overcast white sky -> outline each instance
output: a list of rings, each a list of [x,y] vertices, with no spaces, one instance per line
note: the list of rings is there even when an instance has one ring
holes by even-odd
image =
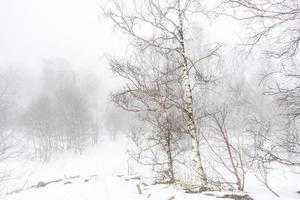
[[[123,52],[126,47],[124,42],[126,37],[121,37],[109,24],[106,19],[99,21],[100,11],[99,4],[103,4],[105,0],[0,0],[0,69],[9,66],[20,67],[25,70],[39,67],[43,64],[43,59],[54,59],[58,57],[62,57],[68,60],[72,66],[86,68],[99,72],[102,76],[103,82],[111,80],[110,79],[104,56],[105,53],[114,53]],[[220,38],[227,41],[232,39],[236,31],[236,25],[223,19],[221,19],[212,23],[214,27],[207,37]]]
[[[100,10],[99,7],[99,0],[0,0],[0,66],[5,67],[9,65],[17,65],[26,68],[40,65],[43,59],[50,59],[58,57],[63,57],[78,67],[102,68],[103,59],[102,55],[112,49],[119,50],[115,47],[120,43],[113,34],[113,29],[106,24],[103,20],[99,21]]]

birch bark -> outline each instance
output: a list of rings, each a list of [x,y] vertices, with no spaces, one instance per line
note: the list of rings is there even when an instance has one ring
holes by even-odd
[[[187,118],[187,126],[189,133],[191,137],[192,157],[192,161],[194,169],[199,176],[200,176],[201,186],[207,186],[207,178],[206,174],[205,174],[199,149],[199,144],[197,131],[195,123],[195,119],[193,111],[193,99],[191,85],[189,77],[189,70],[188,61],[186,55],[185,43],[184,38],[183,15],[180,3],[181,0],[177,0],[179,25],[178,30],[180,50],[180,63],[182,70],[183,79],[182,81],[184,92],[184,101]]]

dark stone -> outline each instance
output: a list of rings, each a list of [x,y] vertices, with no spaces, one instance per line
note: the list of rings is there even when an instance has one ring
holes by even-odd
[[[65,175],[65,179],[73,179],[81,177],[79,175],[75,175],[75,176],[66,177]]]
[[[236,200],[255,200],[248,195],[244,195],[230,194],[226,194],[226,195],[219,197],[216,198],[230,198]]]
[[[216,196],[214,194],[208,193],[204,193],[204,195],[209,196]]]
[[[36,185],[37,189],[39,187],[44,187],[48,184],[46,183],[45,183],[41,181],[37,183],[39,184]]]
[[[6,195],[17,194],[23,191],[23,189],[18,189],[14,190],[10,192],[6,193]]]

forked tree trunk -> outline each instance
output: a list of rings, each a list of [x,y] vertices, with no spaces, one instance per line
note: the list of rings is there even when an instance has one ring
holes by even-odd
[[[200,185],[203,187],[207,186],[207,177],[204,171],[201,158],[199,149],[198,136],[196,129],[196,128],[193,110],[193,102],[191,84],[190,85],[189,74],[188,63],[186,55],[184,38],[183,25],[183,18],[180,4],[180,0],[177,0],[178,5],[178,13],[179,23],[178,32],[180,43],[180,51],[181,49],[180,55],[181,59],[180,63],[182,68],[183,81],[184,97],[185,108],[187,117],[187,126],[189,133],[191,137],[192,153],[192,161],[195,172],[200,176],[200,181],[201,181]]]

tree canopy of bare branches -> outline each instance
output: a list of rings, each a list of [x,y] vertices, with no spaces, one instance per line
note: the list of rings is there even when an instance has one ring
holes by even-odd
[[[252,33],[245,44],[251,47],[251,49],[263,39],[267,40],[271,45],[267,52],[274,56],[278,58],[283,56],[290,57],[297,56],[299,50],[300,34],[299,30],[300,30],[299,24],[300,20],[300,4],[298,0],[288,0],[284,1],[278,0],[225,0],[225,3],[230,5],[234,10],[225,13],[239,20],[244,20],[249,22],[248,26],[250,27]]]
[[[190,38],[186,38],[189,22],[193,15],[204,15],[203,7],[198,1],[190,0],[172,0],[164,1],[154,0],[136,1],[134,0],[125,5],[123,1],[112,0],[109,6],[103,9],[104,14],[111,20],[116,27],[129,35],[140,53],[140,60],[147,53],[155,53],[156,58],[155,68],[148,67],[140,63],[136,64],[129,61],[122,62],[118,59],[110,59],[113,72],[119,76],[127,80],[127,87],[114,95],[114,101],[118,103],[124,109],[135,112],[144,111],[152,112],[163,109],[168,109],[172,107],[179,109],[182,114],[187,132],[191,138],[191,144],[193,155],[192,157],[195,173],[196,171],[200,179],[199,185],[207,187],[207,178],[204,170],[200,153],[198,133],[195,122],[195,118],[193,98],[193,87],[192,83],[205,81],[203,74],[199,70],[202,61],[215,55],[221,46],[217,45],[210,49],[203,55],[198,55],[196,59],[189,56],[187,42]],[[181,96],[174,97],[174,91],[181,91]],[[172,68],[166,68],[166,58]],[[198,79],[191,80],[193,74],[197,74]],[[160,94],[161,89],[170,91],[169,92]],[[178,76],[172,81],[172,73]],[[156,77],[156,80],[149,78],[149,76]],[[175,85],[171,85],[173,81],[177,82]],[[166,69],[170,71],[162,71]]]

